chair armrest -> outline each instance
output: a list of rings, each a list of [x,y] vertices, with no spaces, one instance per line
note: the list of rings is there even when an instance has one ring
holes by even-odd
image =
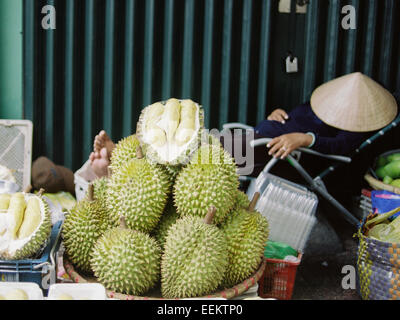
[[[349,157],[334,155],[328,155],[320,153],[310,149],[304,148],[299,148],[298,151],[305,153],[328,159],[342,162],[347,163],[351,163],[352,159]],[[251,141],[250,144],[252,148],[265,145],[272,141],[274,139],[266,138],[262,138],[264,139],[259,139]]]
[[[229,124],[224,124],[223,127],[224,131],[226,128],[227,130],[234,129],[252,130],[253,132],[254,128],[252,127],[244,124],[238,123],[227,123]]]

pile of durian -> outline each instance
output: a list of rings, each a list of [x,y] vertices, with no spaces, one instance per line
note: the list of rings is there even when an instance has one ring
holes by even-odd
[[[51,220],[50,213],[46,201],[42,198],[41,193],[37,195],[25,193],[17,193],[13,194],[0,194],[0,259],[5,260],[20,260],[35,257],[38,253],[45,245],[51,234]]]
[[[111,176],[93,181],[89,188],[86,199],[78,203],[65,218],[62,235],[67,257],[81,272],[94,275],[107,289],[118,293],[141,296],[159,290],[163,298],[169,299],[202,297],[239,284],[254,274],[262,262],[264,249],[268,239],[268,222],[262,215],[254,210],[256,199],[251,203],[245,194],[239,190],[239,179],[234,159],[222,147],[218,140],[204,132],[202,107],[190,100],[169,99],[166,103],[156,103],[144,109],[137,125],[137,133],[119,142],[113,152],[111,159]]]

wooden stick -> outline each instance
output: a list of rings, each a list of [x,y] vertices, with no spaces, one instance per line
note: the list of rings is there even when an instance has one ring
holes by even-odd
[[[139,146],[138,146],[136,150],[136,153],[137,159],[143,159],[144,157],[142,148]]]
[[[128,229],[125,216],[120,216],[120,227],[123,229]]]
[[[94,201],[94,187],[92,183],[90,183],[88,189],[88,200],[90,201]]]
[[[45,192],[45,189],[41,188],[38,193],[38,196],[42,196]]]
[[[107,177],[111,177],[112,175],[112,170],[109,165],[107,168]]]
[[[257,191],[254,195],[252,200],[249,206],[248,211],[253,212],[255,209],[257,203],[260,197],[260,193],[258,192]]]
[[[209,210],[205,218],[204,219],[204,223],[207,224],[211,225],[214,218],[216,211],[216,209],[213,205]]]

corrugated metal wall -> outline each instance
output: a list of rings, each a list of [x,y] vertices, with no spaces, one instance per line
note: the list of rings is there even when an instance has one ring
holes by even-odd
[[[224,122],[239,121],[255,125],[277,106],[289,108],[308,99],[313,89],[323,82],[352,71],[362,71],[382,83],[392,91],[400,89],[400,51],[399,47],[400,21],[400,0],[373,0],[331,1],[311,0],[307,15],[278,13],[278,0],[25,0],[24,1],[24,115],[34,122],[34,156],[45,155],[58,162],[76,170],[85,161],[92,147],[93,138],[100,129],[104,128],[117,140],[134,132],[140,110],[150,103],[171,97],[190,98],[201,103],[205,108],[207,126],[220,128]],[[340,27],[342,17],[341,8],[347,4],[353,4],[357,10],[357,30],[345,30]],[[43,30],[41,8],[47,4],[55,5],[57,13],[57,30]],[[284,73],[283,60],[288,50],[293,50],[300,60],[300,73],[293,75]]]

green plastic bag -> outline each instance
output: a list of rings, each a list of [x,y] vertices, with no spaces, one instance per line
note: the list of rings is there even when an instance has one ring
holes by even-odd
[[[284,260],[286,257],[291,256],[297,257],[298,256],[298,252],[291,247],[286,244],[282,243],[269,241],[266,246],[264,253],[264,256],[269,259],[271,259]]]

